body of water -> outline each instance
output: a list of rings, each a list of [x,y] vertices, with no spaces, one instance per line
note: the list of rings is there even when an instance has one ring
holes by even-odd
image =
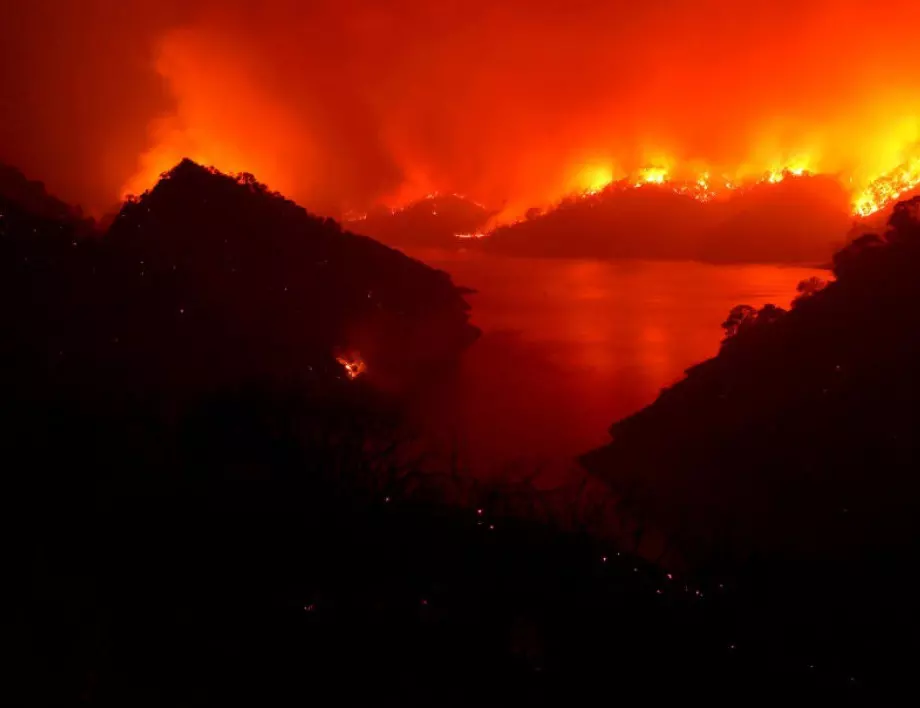
[[[720,326],[731,308],[739,303],[759,307],[769,302],[788,308],[798,282],[812,275],[828,275],[816,269],[755,265],[712,265],[690,262],[612,261],[517,258],[471,252],[420,251],[410,254],[451,274],[455,283],[477,290],[470,298],[473,322],[483,330],[482,338],[465,354],[461,383],[455,394],[462,452],[478,468],[496,469],[567,459],[607,441],[610,424],[652,402],[661,389],[681,378],[686,368],[717,353],[723,333]]]

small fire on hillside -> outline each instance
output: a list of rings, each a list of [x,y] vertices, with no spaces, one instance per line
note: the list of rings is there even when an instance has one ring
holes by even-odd
[[[348,355],[341,355],[336,357],[336,361],[343,367],[349,379],[354,380],[366,372],[367,368],[365,361],[356,353],[352,353]]]

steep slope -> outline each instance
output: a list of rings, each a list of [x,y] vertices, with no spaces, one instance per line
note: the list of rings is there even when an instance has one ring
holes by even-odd
[[[697,556],[711,552],[713,542],[730,544],[734,554],[757,549],[785,554],[831,553],[854,560],[863,550],[914,542],[920,491],[914,471],[920,452],[915,432],[920,424],[915,403],[920,392],[916,363],[920,350],[920,318],[916,304],[920,296],[920,225],[917,220],[920,197],[896,205],[884,237],[864,236],[834,256],[835,281],[822,289],[819,284],[803,284],[803,293],[789,313],[769,305],[760,312],[736,307],[725,324],[727,337],[718,356],[689,369],[686,378],[665,391],[649,407],[611,427],[612,444],[583,458],[587,467],[621,489],[625,504],[646,521],[666,530],[686,554]]]
[[[208,389],[249,379],[306,380],[343,377],[348,373],[336,358],[362,360],[368,375],[384,383],[404,382],[446,362],[477,337],[477,330],[468,323],[468,306],[448,276],[367,238],[343,232],[335,222],[311,216],[295,204],[267,191],[250,176],[229,177],[185,161],[168,173],[151,191],[125,205],[105,236],[83,238],[72,223],[36,216],[13,200],[5,200],[3,227],[4,306],[18,333],[7,343],[19,352],[17,360],[42,369],[36,375],[70,370],[70,380],[104,379],[117,388],[129,382],[155,390]]]
[[[630,538],[647,553],[662,554],[662,539],[671,558],[744,586],[746,598],[738,607],[739,622],[746,622],[752,635],[782,647],[778,655],[797,654],[807,671],[814,671],[815,655],[835,655],[852,683],[870,679],[878,686],[894,686],[910,677],[920,614],[911,591],[917,549],[920,545],[920,430],[918,358],[920,354],[920,222],[920,197],[896,205],[884,236],[864,235],[834,256],[835,283],[805,282],[793,309],[735,307],[724,324],[727,336],[718,356],[688,370],[685,379],[668,389],[649,407],[611,427],[612,443],[583,457],[583,464],[618,490],[617,511]]]

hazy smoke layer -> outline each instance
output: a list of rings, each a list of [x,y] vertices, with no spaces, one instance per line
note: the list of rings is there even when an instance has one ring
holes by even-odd
[[[617,175],[654,163],[677,169],[709,169],[735,177],[795,161],[860,182],[905,160],[918,138],[920,67],[914,56],[920,4],[912,0],[777,0],[755,3],[714,0],[651,0],[645,3],[538,0],[407,0],[388,2],[273,0],[14,0],[0,27],[0,159],[16,164],[63,197],[99,212],[113,205],[125,191],[141,190],[183,154],[227,170],[246,170],[315,209],[333,213],[383,200],[397,203],[438,189],[466,193],[492,206],[521,211],[586,186],[598,169]]]

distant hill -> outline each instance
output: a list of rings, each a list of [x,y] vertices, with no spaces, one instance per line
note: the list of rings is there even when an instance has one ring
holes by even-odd
[[[716,223],[712,212],[703,204],[689,196],[675,193],[669,189],[652,185],[637,189],[614,190],[580,198],[570,198],[551,210],[520,222],[498,228],[481,241],[481,247],[487,251],[514,255],[556,257],[643,258],[686,258],[691,254],[702,232]]]
[[[363,218],[345,222],[348,228],[396,247],[437,248],[455,248],[463,243],[456,235],[476,233],[483,230],[492,214],[482,206],[464,197],[452,194],[428,196],[401,209],[393,210],[381,207],[368,213]]]
[[[0,163],[0,202],[8,204],[14,204],[20,209],[34,216],[71,222],[84,222],[81,209],[69,205],[48,193],[43,182],[28,179],[21,171],[14,167]],[[85,220],[85,224],[90,224],[89,220]]]
[[[484,250],[509,254],[552,257],[640,258],[674,260],[696,260],[719,263],[742,262],[825,263],[835,248],[842,246],[852,222],[846,193],[833,178],[818,176],[789,176],[777,184],[765,183],[702,203],[689,194],[676,192],[670,185],[644,185],[638,189],[615,185],[597,194],[568,199],[555,208],[517,223],[497,229],[479,243]]]

